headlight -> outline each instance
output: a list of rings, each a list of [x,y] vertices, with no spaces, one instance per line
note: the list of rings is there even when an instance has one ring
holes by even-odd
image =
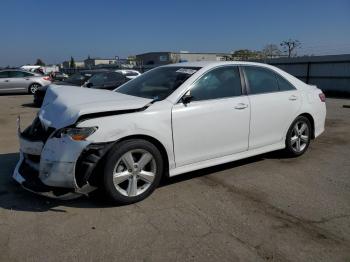
[[[82,141],[84,140],[95,132],[98,128],[96,127],[86,127],[78,128],[80,127],[76,127],[74,128],[64,128],[57,131],[54,136],[59,138],[65,135],[69,136],[72,139],[78,141]]]

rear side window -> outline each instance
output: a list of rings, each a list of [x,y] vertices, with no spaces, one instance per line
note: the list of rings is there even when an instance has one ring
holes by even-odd
[[[8,71],[3,71],[1,72],[0,73],[0,78],[8,78]]]
[[[276,73],[276,78],[278,83],[279,89],[280,91],[284,91],[295,90],[296,88],[290,83],[285,79],[279,75],[277,74]]]
[[[198,101],[205,100],[239,96],[241,95],[241,83],[240,78],[239,71],[237,66],[232,66],[228,67],[222,67],[214,69],[207,73],[198,80],[191,89],[190,91],[194,101]]]
[[[275,92],[279,91],[279,89],[276,77],[274,73],[269,70],[263,69],[265,68],[253,67],[247,67],[249,66],[245,67],[244,68],[247,79],[249,87],[249,93],[252,94],[257,94]]]

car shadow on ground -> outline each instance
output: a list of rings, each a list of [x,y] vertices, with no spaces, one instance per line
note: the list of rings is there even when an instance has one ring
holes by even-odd
[[[21,105],[23,106],[21,107],[35,108],[41,108],[33,103],[25,103]]]
[[[0,208],[14,211],[41,212],[51,211],[56,212],[67,212],[63,209],[58,208],[61,207],[90,208],[104,208],[118,206],[107,200],[107,198],[100,192],[96,192],[87,197],[82,197],[77,199],[65,201],[52,199],[37,195],[26,191],[18,184],[11,177],[14,169],[19,158],[19,153],[12,153],[8,154],[0,154]],[[286,156],[280,151],[270,153],[256,156],[241,160],[199,170],[176,176],[172,178],[164,178],[158,187],[163,187],[182,182],[199,177],[249,164],[267,159],[277,159],[286,158]]]

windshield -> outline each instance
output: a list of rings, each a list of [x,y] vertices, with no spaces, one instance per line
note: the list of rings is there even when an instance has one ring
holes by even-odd
[[[201,68],[199,67],[180,67],[171,66],[167,67],[160,67],[145,73],[139,76],[133,80],[123,85],[115,91],[124,94],[157,100],[162,100],[169,96],[173,92],[191,76]]]

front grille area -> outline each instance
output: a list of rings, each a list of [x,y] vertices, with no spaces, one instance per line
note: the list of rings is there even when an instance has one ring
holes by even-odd
[[[25,138],[32,141],[41,141],[45,142],[48,138],[55,130],[56,129],[49,127],[46,131],[45,129],[42,125],[40,119],[37,117],[36,117],[31,125],[24,130],[21,135]]]

